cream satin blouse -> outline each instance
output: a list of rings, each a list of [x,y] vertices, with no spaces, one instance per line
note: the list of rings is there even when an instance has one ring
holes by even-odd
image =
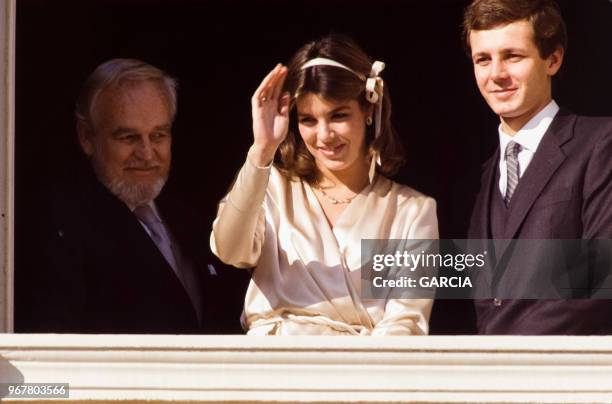
[[[331,228],[310,185],[306,182],[289,180],[274,167],[258,168],[247,159],[229,193],[220,203],[210,240],[212,251],[225,263],[242,268],[255,268],[246,296],[242,322],[249,335],[388,335],[427,334],[432,299],[362,299],[361,294],[361,239],[437,239],[438,235],[435,201],[412,189],[379,176],[351,201]]]

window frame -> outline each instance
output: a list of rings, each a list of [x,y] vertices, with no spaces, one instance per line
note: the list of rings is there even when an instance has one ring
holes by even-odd
[[[0,127],[0,153],[2,164],[0,164],[0,218],[2,230],[0,234],[0,248],[2,260],[2,270],[0,274],[0,287],[2,291],[0,301],[0,332],[13,332],[14,282],[14,182],[15,178],[14,173],[14,119],[15,99],[14,95],[15,75],[15,22],[16,0],[0,0],[0,25],[3,29],[0,33]]]

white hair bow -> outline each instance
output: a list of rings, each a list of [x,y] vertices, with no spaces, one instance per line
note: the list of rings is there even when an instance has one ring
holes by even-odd
[[[370,103],[375,104],[375,140],[381,135],[383,95],[384,93],[384,80],[378,75],[385,69],[385,64],[380,61],[375,61],[372,66],[370,74],[366,81],[366,98]],[[372,183],[376,170],[376,164],[381,165],[380,153],[377,150],[372,156],[369,172],[369,179]]]

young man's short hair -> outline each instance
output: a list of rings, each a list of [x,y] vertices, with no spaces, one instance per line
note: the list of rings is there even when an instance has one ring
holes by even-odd
[[[542,59],[548,58],[557,48],[567,49],[567,31],[559,7],[555,0],[474,0],[466,9],[464,13],[463,28],[464,45],[469,56],[471,56],[470,33],[474,31],[491,29],[518,21],[525,20],[530,22],[534,31],[534,42]]]

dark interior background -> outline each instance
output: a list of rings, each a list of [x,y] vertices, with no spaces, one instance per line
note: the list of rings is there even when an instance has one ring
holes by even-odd
[[[477,92],[470,63],[463,51],[460,36],[461,14],[467,0],[408,1],[270,0],[243,1],[133,0],[21,0],[17,1],[16,108],[16,272],[22,256],[36,253],[28,243],[28,210],[36,208],[37,191],[50,181],[63,178],[66,173],[84,168],[74,131],[73,106],[82,82],[97,65],[113,57],[139,58],[155,65],[177,77],[180,83],[178,115],[174,127],[173,170],[167,187],[212,222],[218,200],[225,194],[251,143],[250,98],[262,77],[278,62],[286,62],[303,43],[335,31],[353,36],[373,59],[383,60],[388,65],[382,75],[394,101],[394,122],[407,148],[407,166],[394,178],[436,198],[442,238],[464,238],[471,201],[477,185],[480,166],[497,145],[496,119]],[[556,102],[578,113],[590,115],[612,115],[612,4],[607,0],[563,0],[559,2],[568,27],[570,42],[562,72],[555,86]],[[436,303],[432,320],[432,333],[462,333],[471,331],[469,309],[467,302],[441,301]]]

